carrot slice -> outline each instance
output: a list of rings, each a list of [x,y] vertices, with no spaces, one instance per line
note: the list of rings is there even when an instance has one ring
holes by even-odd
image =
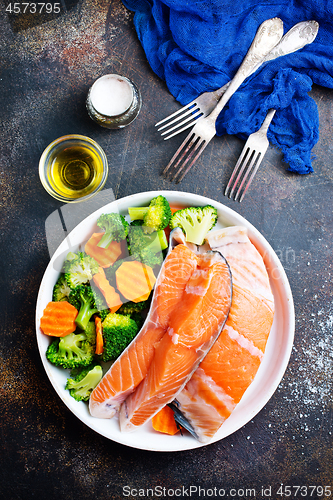
[[[93,276],[93,280],[96,285],[102,293],[111,312],[114,313],[121,307],[122,303],[119,295],[116,291],[114,287],[111,286],[105,275],[104,268],[100,267],[98,272]]]
[[[176,423],[172,409],[168,406],[164,406],[155,416],[152,417],[152,423],[154,430],[165,434],[174,435],[180,430]]]
[[[96,337],[96,347],[95,352],[98,356],[99,355],[103,353],[103,344],[102,325],[102,321],[100,317],[96,316],[95,317]]]
[[[170,204],[170,208],[173,215],[176,211],[177,211],[181,209],[183,209],[186,207],[183,205]]]
[[[97,246],[104,233],[93,233],[89,240],[87,242],[85,246],[85,252],[96,260],[101,267],[108,267],[114,263],[119,257],[122,253],[121,243],[114,241],[105,249]]]
[[[43,312],[40,322],[41,329],[44,334],[57,337],[63,337],[75,331],[76,327],[75,320],[78,314],[78,310],[67,301],[62,301],[58,302],[49,302]]]
[[[156,278],[151,267],[145,265],[138,261],[129,261],[121,264],[115,273],[116,275],[117,288],[125,298],[136,303],[142,301],[147,300],[156,281]]]

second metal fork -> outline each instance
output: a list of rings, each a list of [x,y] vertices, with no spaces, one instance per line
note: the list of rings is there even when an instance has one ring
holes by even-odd
[[[261,24],[250,47],[250,48],[232,81],[215,108],[206,118],[199,120],[185,140],[170,161],[162,173],[166,176],[170,175],[172,180],[176,181],[177,183],[181,181],[216,133],[215,123],[219,114],[233,94],[257,65],[262,62],[271,49],[276,45],[281,38],[283,33],[283,24],[280,18],[274,18],[265,21]]]
[[[259,130],[249,136],[240,156],[236,164],[229,181],[224,194],[230,198],[233,196],[235,189],[236,193],[234,199],[236,202],[239,197],[239,202],[241,202],[254,177],[265,154],[268,148],[269,144],[267,137],[267,131],[270,124],[276,111],[275,109],[269,110],[263,123]]]
[[[155,125],[161,133],[165,140],[169,139],[189,128],[195,125],[196,121],[209,115],[212,111],[230,84],[228,81],[223,87],[211,92],[205,92],[179,110],[160,121]],[[312,43],[316,36],[319,28],[319,24],[315,20],[299,22],[291,28],[282,38],[277,45],[273,48],[259,65],[277,58],[299,50],[307,44]],[[258,69],[258,66],[253,68],[252,74]]]

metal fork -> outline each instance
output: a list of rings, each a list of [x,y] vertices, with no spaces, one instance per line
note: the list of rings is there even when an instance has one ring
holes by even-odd
[[[230,198],[231,198],[235,190],[237,189],[234,199],[236,202],[239,196],[240,196],[239,202],[241,202],[254,177],[265,154],[268,148],[269,144],[267,137],[267,131],[270,124],[276,111],[275,109],[269,110],[263,123],[259,130],[249,136],[240,156],[236,164],[229,181],[224,194]]]
[[[182,132],[196,123],[196,121],[207,116],[211,113],[230,84],[228,81],[224,86],[212,92],[205,92],[179,110],[160,121],[155,125],[161,133],[165,140],[169,139]],[[261,64],[277,58],[294,52],[302,48],[313,41],[317,34],[319,27],[317,22],[312,20],[301,22],[292,27],[282,38],[278,44],[269,52],[262,62],[257,65],[252,71],[251,74],[255,72]]]
[[[198,121],[192,130],[185,139],[162,173],[166,176],[171,174],[171,180],[174,180],[181,174],[177,182],[181,181],[216,133],[215,124],[217,117],[225,105],[233,94],[245,79],[260,62],[262,62],[268,53],[278,42],[281,38],[283,33],[283,24],[280,18],[274,18],[265,21],[261,24],[249,49],[241,65],[226,91],[212,112],[208,116],[203,119]]]

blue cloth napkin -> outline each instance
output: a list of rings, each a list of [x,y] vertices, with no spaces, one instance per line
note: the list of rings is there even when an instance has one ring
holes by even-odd
[[[154,72],[164,80],[172,95],[182,104],[186,104],[205,91],[214,90],[222,86],[234,76],[250,46],[260,24],[268,18],[279,17],[284,23],[284,34],[295,24],[301,21],[316,20],[320,26],[318,34],[314,42],[295,53],[284,56],[267,63],[246,80],[233,96],[218,118],[216,127],[217,135],[232,134],[244,139],[259,128],[270,108],[277,110],[269,129],[269,141],[281,149],[290,171],[305,174],[312,172],[312,149],[319,137],[319,121],[316,103],[308,94],[313,83],[333,89],[333,0],[141,0],[123,0],[124,6],[135,12],[134,24],[149,63]]]

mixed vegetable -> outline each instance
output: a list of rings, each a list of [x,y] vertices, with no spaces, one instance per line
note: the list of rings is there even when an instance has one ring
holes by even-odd
[[[148,207],[129,207],[127,219],[118,213],[101,214],[96,223],[102,232],[93,233],[84,246],[84,251],[70,252],[65,259],[61,273],[53,289],[52,301],[47,304],[40,322],[41,331],[52,338],[46,352],[46,358],[54,365],[71,371],[65,387],[76,401],[88,401],[91,393],[103,376],[103,363],[114,362],[139,332],[149,308],[151,296],[159,270],[166,255],[168,244],[167,236],[170,230],[179,227],[183,230],[186,240],[199,245],[203,243],[207,233],[217,223],[217,210],[209,205],[202,207],[190,207],[173,211],[166,198],[160,195],[152,199]],[[178,431],[172,416],[172,410],[166,407],[161,414],[154,418],[153,425],[156,430],[173,434]]]

